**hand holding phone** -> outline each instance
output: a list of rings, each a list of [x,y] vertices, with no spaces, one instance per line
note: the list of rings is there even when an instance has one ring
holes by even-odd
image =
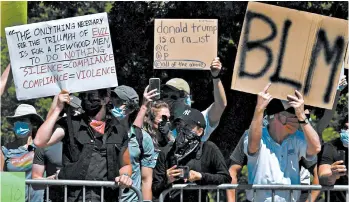
[[[157,89],[157,95],[152,99],[157,100],[161,99],[160,98],[160,78],[150,78],[149,81],[149,87],[148,92],[153,90],[156,89]]]

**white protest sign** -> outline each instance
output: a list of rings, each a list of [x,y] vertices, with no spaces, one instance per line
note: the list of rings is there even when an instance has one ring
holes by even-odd
[[[62,89],[66,89],[71,93],[118,86],[115,66],[107,15],[106,13],[96,14],[64,19],[18,26],[10,27],[5,28],[11,63],[16,90],[17,99],[22,100],[50,96],[58,94]]]

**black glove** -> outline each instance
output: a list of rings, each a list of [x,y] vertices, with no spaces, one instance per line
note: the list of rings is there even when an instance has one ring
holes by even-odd
[[[170,123],[166,121],[161,121],[160,123],[159,121],[158,128],[159,132],[162,134],[160,135],[167,136],[168,132],[169,134],[170,128]]]

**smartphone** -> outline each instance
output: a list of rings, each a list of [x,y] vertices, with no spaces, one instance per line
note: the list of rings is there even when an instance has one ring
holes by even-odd
[[[344,163],[346,159],[345,156],[345,151],[343,150],[339,150],[338,152],[339,156],[339,160],[342,160]]]
[[[182,171],[181,172],[181,176],[180,174],[179,178],[184,179],[188,179],[189,177],[189,171],[190,171],[188,166],[178,166],[177,169],[181,169]]]
[[[158,92],[157,96],[156,96],[152,99],[156,100],[159,100],[160,98],[160,78],[150,78],[149,81],[149,87],[148,92],[153,90],[156,89],[157,89],[157,94]]]

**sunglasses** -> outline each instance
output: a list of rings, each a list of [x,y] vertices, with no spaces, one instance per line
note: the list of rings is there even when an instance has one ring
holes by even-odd
[[[282,113],[279,113],[278,118],[279,121],[284,125],[285,125],[289,122],[294,123],[298,123],[298,119],[293,115],[292,116],[286,115]]]

